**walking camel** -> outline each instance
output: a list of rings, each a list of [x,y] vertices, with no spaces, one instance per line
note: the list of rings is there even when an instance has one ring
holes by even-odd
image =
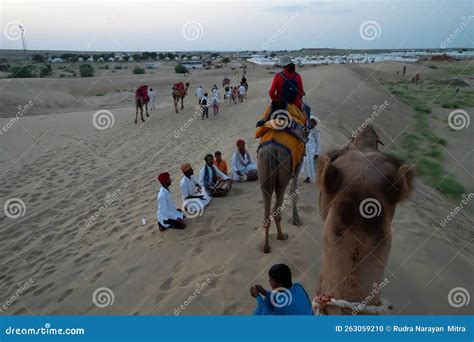
[[[189,86],[189,82],[184,83],[180,82],[175,84],[174,85],[172,89],[172,95],[176,114],[177,113],[179,113],[178,107],[178,103],[181,98],[181,110],[185,109],[184,108],[184,98],[187,94],[187,91]]]

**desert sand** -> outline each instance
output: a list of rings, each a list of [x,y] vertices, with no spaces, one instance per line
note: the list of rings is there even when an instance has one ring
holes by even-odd
[[[298,204],[303,226],[290,225],[290,207],[283,210],[284,231],[289,235],[288,241],[277,241],[275,226],[271,231],[272,254],[263,254],[262,201],[258,183],[236,183],[227,197],[214,199],[202,216],[188,220],[185,231],[169,230],[161,234],[156,223],[156,195],[159,188],[156,177],[160,172],[170,171],[173,181],[171,188],[176,204],[181,205],[179,186],[181,163],[192,163],[196,174],[203,163],[203,155],[220,150],[229,164],[237,138],[246,139],[249,151],[255,156],[258,143],[254,138],[255,123],[269,101],[267,92],[275,70],[251,65],[247,68],[249,91],[246,102],[233,105],[222,104],[219,115],[204,121],[193,119],[197,102],[194,92],[198,84],[211,88],[214,83],[220,87],[226,73],[236,85],[241,77],[229,69],[192,71],[188,78],[175,74],[171,66],[163,65],[151,75],[105,75],[88,79],[0,79],[1,103],[0,126],[5,127],[17,111],[17,106],[33,101],[33,106],[0,136],[1,204],[14,197],[25,202],[24,215],[16,219],[0,215],[0,305],[10,303],[1,314],[67,314],[174,315],[179,307],[182,315],[250,315],[256,303],[247,290],[256,282],[268,288],[267,272],[272,263],[285,262],[292,268],[294,278],[303,284],[311,297],[316,296],[323,224],[319,215],[317,185],[299,182],[300,196]],[[466,314],[472,312],[472,305],[454,308],[448,304],[448,292],[454,287],[463,287],[473,293],[472,202],[444,227],[439,224],[460,201],[450,201],[418,179],[411,199],[399,205],[392,225],[393,244],[385,275],[390,281],[382,296],[394,304],[396,314]],[[395,61],[368,65],[335,65],[300,68],[309,103],[321,122],[322,152],[344,146],[352,131],[363,123],[376,106],[388,101],[389,105],[372,123],[385,143],[384,150],[390,152],[413,123],[413,111],[382,87],[380,82],[396,78],[395,70],[403,66]],[[434,129],[449,142],[444,153],[454,174],[472,191],[472,125],[458,135],[438,120]],[[157,106],[145,123],[134,124],[133,89],[146,82],[157,91]],[[176,81],[189,81],[191,85],[184,112],[174,113],[170,88]],[[93,114],[101,109],[109,110],[113,114],[114,125],[104,130],[97,130],[92,123]],[[113,304],[100,308],[92,302],[93,292],[102,286],[111,289],[114,296]],[[420,62],[408,65],[408,75],[422,69],[423,75],[442,78],[444,71],[428,69]],[[32,285],[10,304],[11,298],[20,286],[31,279]],[[436,108],[435,115],[446,116],[450,109]],[[101,215],[89,225],[85,221],[99,210]]]

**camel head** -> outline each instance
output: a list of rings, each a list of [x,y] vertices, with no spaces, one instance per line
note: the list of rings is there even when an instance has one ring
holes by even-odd
[[[374,284],[380,283],[383,279],[385,264],[389,256],[391,244],[391,231],[390,227],[395,211],[396,205],[407,198],[412,190],[414,174],[411,168],[395,157],[372,149],[363,151],[355,147],[334,151],[320,157],[318,161],[318,185],[320,189],[319,203],[321,216],[325,223],[323,238],[323,253],[319,293],[350,301],[363,301],[371,293]],[[368,142],[374,146],[378,137],[368,130],[358,141],[357,137],[354,143],[362,142],[361,149]],[[381,298],[377,295],[370,299],[375,303]]]
[[[374,128],[370,125],[363,127],[359,132],[359,133],[354,136],[350,138],[351,141],[347,147],[348,148],[356,148],[360,150],[368,149],[377,150],[379,145],[384,145],[380,139],[377,133]]]

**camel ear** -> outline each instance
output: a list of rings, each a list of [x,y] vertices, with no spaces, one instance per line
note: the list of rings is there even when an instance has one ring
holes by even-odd
[[[328,155],[324,155],[318,158],[318,184],[321,190],[323,190],[332,195],[335,194],[340,185],[342,181],[342,177],[338,169],[332,164],[331,160]]]
[[[403,164],[398,170],[395,177],[395,181],[389,189],[389,196],[391,200],[395,203],[404,201],[408,198],[413,189],[414,174],[413,167],[409,165]]]
[[[378,146],[378,145],[385,146],[383,142],[381,140],[377,139],[377,148]]]

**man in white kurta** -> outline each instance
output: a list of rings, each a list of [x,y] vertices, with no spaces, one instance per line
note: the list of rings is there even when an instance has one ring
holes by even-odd
[[[196,96],[198,97],[199,105],[201,104],[201,101],[204,96],[204,90],[200,84],[196,90]]]
[[[181,180],[180,185],[184,207],[187,213],[189,212],[190,216],[200,216],[205,208],[211,201],[211,197],[204,192],[202,190],[201,186],[196,182],[193,174],[193,170],[190,164],[186,163],[181,166],[181,169],[184,175]]]
[[[155,109],[156,94],[152,88],[149,88],[148,93],[149,101],[150,105],[150,109]]]
[[[245,142],[240,138],[236,143],[238,150],[233,154],[232,161],[232,176],[234,180],[239,181],[245,181],[249,173],[256,173],[257,167],[255,162],[249,152],[245,148]]]
[[[205,166],[200,170],[199,175],[199,184],[209,197],[214,196],[221,194],[223,195],[229,191],[231,187],[231,178],[219,170],[213,163],[214,159],[213,155],[209,154],[205,156]]]
[[[185,225],[183,220],[184,216],[183,212],[177,208],[173,200],[169,187],[171,184],[170,174],[166,172],[159,175],[158,179],[162,186],[157,196],[157,217],[160,229],[160,230],[164,230],[166,228],[171,228],[184,229]]]
[[[320,130],[318,126],[317,118],[313,116],[310,119],[310,130],[308,134],[308,139],[306,143],[306,153],[303,162],[303,169],[306,176],[305,183],[315,183],[316,179],[315,169],[314,162],[314,158],[320,154]]]

